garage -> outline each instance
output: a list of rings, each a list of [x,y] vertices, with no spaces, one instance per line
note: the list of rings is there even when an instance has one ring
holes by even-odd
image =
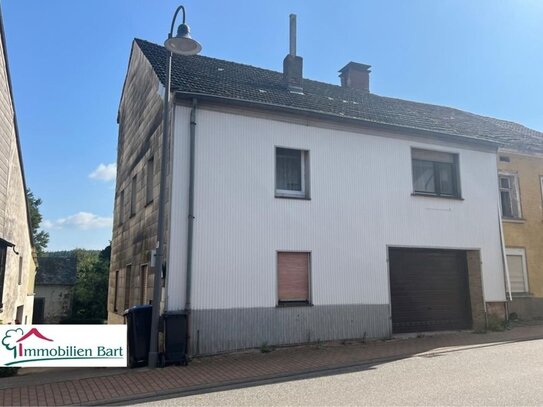
[[[395,248],[389,248],[389,255],[391,304],[393,333],[400,333],[449,330],[471,329],[472,324],[466,251],[450,250]]]

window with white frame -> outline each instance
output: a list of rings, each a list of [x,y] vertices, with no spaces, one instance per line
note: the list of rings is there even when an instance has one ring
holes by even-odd
[[[309,152],[305,150],[276,147],[276,181],[275,189],[276,197],[309,198]]]
[[[508,270],[511,290],[511,293],[521,294],[522,293],[528,293],[529,290],[528,285],[527,271],[525,250],[521,248],[506,248],[506,253]]]
[[[518,178],[516,174],[512,173],[499,173],[499,184],[501,204],[502,214],[503,218],[521,218],[521,212],[520,197],[518,185]]]

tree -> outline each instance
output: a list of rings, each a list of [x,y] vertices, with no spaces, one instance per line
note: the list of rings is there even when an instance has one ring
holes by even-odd
[[[42,203],[41,198],[35,197],[31,190],[27,188],[27,201],[28,199],[31,226],[34,243],[35,248],[38,255],[41,255],[46,248],[49,241],[49,233],[38,229],[43,219],[39,209],[39,207]]]
[[[74,292],[72,314],[72,318],[79,320],[102,320],[107,318],[107,301],[109,270],[111,247],[110,245],[100,252],[77,249],[75,253],[77,260],[77,280]]]

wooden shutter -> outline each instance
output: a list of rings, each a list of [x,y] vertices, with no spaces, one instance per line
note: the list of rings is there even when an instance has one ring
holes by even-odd
[[[508,268],[511,286],[511,291],[514,293],[523,293],[527,292],[527,286],[525,278],[524,261],[522,255],[511,254],[507,254],[507,258]]]
[[[278,293],[280,302],[291,302],[296,301],[309,302],[309,253],[289,252],[279,252],[277,260],[278,266]]]

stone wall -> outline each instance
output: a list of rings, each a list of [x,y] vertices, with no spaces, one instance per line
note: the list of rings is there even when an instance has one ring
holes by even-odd
[[[5,324],[15,322],[17,307],[24,307],[22,322],[32,320],[32,294],[31,290],[35,276],[35,267],[33,259],[33,250],[28,222],[26,196],[23,175],[23,171],[16,131],[15,114],[11,93],[3,38],[0,42],[0,238],[15,244],[15,248],[8,248],[7,253],[2,302],[4,307],[0,313],[0,321]]]
[[[108,323],[122,323],[123,319],[121,315],[125,308],[141,303],[142,274],[141,269],[143,265],[149,265],[151,252],[156,247],[156,239],[161,156],[162,117],[163,103],[158,78],[136,44],[134,42],[123,91],[118,118],[119,126],[115,204],[108,302]],[[151,202],[147,198],[147,172],[150,166],[148,161],[153,157],[153,192]],[[147,282],[147,297],[152,299],[153,285],[153,272],[149,266]],[[131,214],[132,184],[136,176],[135,211]],[[169,207],[169,188],[167,188],[167,207]],[[117,270],[118,274],[117,290],[115,284]],[[115,307],[115,294],[116,290],[117,294],[117,307]],[[120,202],[124,193],[124,206]],[[126,270],[130,264],[130,276]],[[168,224],[168,215],[166,210],[166,224]],[[167,255],[167,242],[165,242],[166,253]]]
[[[56,324],[66,318],[70,317],[71,313],[73,294],[73,286],[63,285],[38,285],[36,288],[36,298],[44,298],[44,323],[51,324]]]

